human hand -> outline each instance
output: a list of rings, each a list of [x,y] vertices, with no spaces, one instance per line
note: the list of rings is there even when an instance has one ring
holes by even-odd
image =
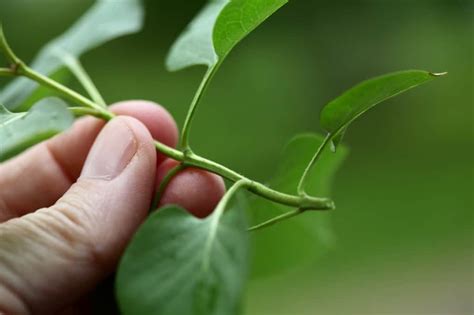
[[[132,235],[146,217],[156,186],[155,179],[160,180],[175,163],[156,153],[152,143],[152,138],[171,146],[176,144],[178,136],[177,128],[172,118],[162,107],[143,101],[127,101],[111,107],[116,114],[125,116],[115,118],[104,127],[104,122],[90,117],[81,119],[67,132],[36,146],[19,156],[0,165],[0,314],[53,314],[65,309],[74,309],[78,301],[85,297],[109,274],[113,272],[119,259]],[[163,203],[178,203],[199,217],[210,213],[225,191],[221,177],[196,169],[185,169],[176,175],[168,185],[161,199]]]

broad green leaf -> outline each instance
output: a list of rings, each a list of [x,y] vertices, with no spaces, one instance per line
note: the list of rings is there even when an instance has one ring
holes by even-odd
[[[28,112],[20,113],[13,113],[9,111],[2,105],[0,105],[0,161],[3,161],[19,153],[25,149],[50,137],[68,128],[73,123],[73,116],[69,111],[66,104],[61,100],[57,98],[45,98],[33,106]]]
[[[216,22],[213,34],[213,41],[216,53],[220,58],[224,58],[232,49],[240,41],[251,32],[276,11],[289,1],[287,0],[231,0],[225,8],[223,9]]]
[[[350,89],[337,98],[326,105],[322,110],[320,118],[320,122],[323,128],[335,137],[334,145],[341,140],[343,133],[347,128],[350,123],[375,105],[385,100],[424,83],[432,80],[436,77],[445,73],[436,74],[419,70],[409,70],[405,71],[396,72],[373,78],[363,82]]]
[[[186,30],[180,35],[171,48],[166,61],[166,66],[169,71],[176,71],[194,65],[205,65],[210,67],[216,63],[218,58],[215,52],[212,40],[212,33],[217,17],[228,2],[228,0],[216,0],[208,3],[188,26]]]
[[[139,229],[135,235],[120,262],[116,283],[116,292],[122,315],[237,315],[240,309],[240,301],[247,272],[248,258],[248,235],[244,209],[242,205],[243,199],[236,197],[224,213],[215,212],[205,219],[199,219],[191,215],[184,210],[175,206],[168,206],[153,213]]]
[[[49,43],[43,48],[31,64],[32,68],[41,73],[48,76],[56,72],[65,65],[62,56],[66,54],[71,57],[78,58],[82,54],[108,41],[121,36],[139,31],[141,28],[143,20],[143,8],[140,0],[122,0],[118,1],[102,0],[98,0],[72,27],[60,36]],[[20,107],[24,109],[23,103],[35,90],[39,85],[25,78],[18,78],[5,87],[0,96],[0,101],[7,105],[10,110],[18,110]]]
[[[272,14],[288,1],[286,0],[210,0],[209,2],[190,24],[173,45],[168,56],[166,63],[167,68],[171,71],[179,70],[194,65],[204,65],[211,67],[223,60],[234,46]]]
[[[333,245],[334,237],[331,226],[331,212],[308,211],[299,216],[258,231],[251,233],[254,239],[255,257],[253,269],[254,274],[259,275],[271,273],[288,267],[301,265],[303,261],[307,262],[315,259]],[[323,141],[323,137],[312,134],[296,136],[286,147],[282,156],[282,160],[274,177],[269,183],[270,187],[286,193],[296,194],[296,187],[303,171],[316,150]],[[307,183],[307,191],[310,195],[328,197],[332,181],[337,170],[347,155],[347,149],[343,146],[335,153],[331,152],[328,148],[323,152],[318,162],[309,175]],[[250,210],[253,225],[275,216],[291,210],[291,208],[278,204],[269,202],[261,198],[252,199]]]

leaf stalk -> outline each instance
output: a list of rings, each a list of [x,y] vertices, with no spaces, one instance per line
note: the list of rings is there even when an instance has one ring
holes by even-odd
[[[191,151],[189,143],[189,137],[191,126],[197,107],[201,100],[203,95],[207,89],[208,86],[221,63],[219,62],[208,68],[197,90],[196,91],[192,101],[189,107],[186,118],[181,131],[181,137],[180,146],[183,151]]]
[[[316,164],[327,145],[331,142],[332,135],[329,132],[317,150],[305,169],[299,182],[297,187],[297,191],[299,195],[306,195],[305,189],[305,185],[310,172],[315,164]]]

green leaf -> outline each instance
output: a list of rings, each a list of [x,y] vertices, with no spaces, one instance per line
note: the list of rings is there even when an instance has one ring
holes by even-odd
[[[324,129],[334,136],[333,141],[336,145],[341,140],[343,132],[347,129],[348,125],[365,112],[379,103],[385,100],[424,83],[432,80],[438,76],[444,75],[445,73],[436,74],[419,70],[407,70],[388,74],[370,79],[359,84],[347,91],[337,98],[326,105],[322,110],[320,118],[320,123]]]
[[[13,113],[9,111],[2,105],[0,105],[0,161],[3,161],[19,153],[25,149],[50,137],[68,128],[72,123],[74,118],[63,101],[57,98],[46,98],[34,105],[29,112],[19,113]]]
[[[255,247],[253,271],[255,275],[269,274],[291,266],[301,266],[303,261],[312,261],[333,245],[335,237],[331,225],[331,212],[308,211],[299,216],[258,231],[251,233],[254,239]],[[323,142],[324,138],[318,135],[310,134],[296,136],[285,148],[282,156],[282,160],[274,177],[269,184],[271,188],[287,193],[296,194],[296,187],[303,172],[308,162],[312,157],[315,149]],[[309,174],[307,185],[307,192],[311,195],[327,197],[330,193],[330,189],[335,173],[347,155],[347,149],[342,146],[335,154],[328,149],[324,150],[318,162]],[[283,205],[269,202],[261,198],[254,198],[251,204],[250,211],[252,218],[252,223],[256,224],[293,209]]]
[[[288,1],[286,0],[211,0],[189,25],[172,46],[166,62],[166,66],[171,72],[195,65],[205,65],[210,68],[223,60],[234,46],[272,14]]]
[[[47,76],[55,73],[63,67],[64,63],[62,56],[67,54],[71,57],[77,58],[82,54],[113,39],[121,36],[139,31],[141,29],[143,20],[143,8],[140,0],[125,0],[117,1],[99,0],[68,30],[60,36],[49,43],[43,48],[34,60],[31,65],[33,69]],[[0,96],[0,101],[7,105],[12,110],[18,110],[27,99],[38,87],[37,84],[25,78],[18,78],[5,87]]]
[[[117,296],[122,315],[233,315],[239,313],[240,301],[247,272],[248,258],[248,234],[246,230],[247,224],[241,198],[238,194],[225,212],[217,211],[205,219],[199,219],[191,215],[184,210],[175,206],[168,206],[153,213],[141,227],[135,235],[121,260],[118,271],[116,286]]]
[[[220,58],[224,58],[232,49],[240,41],[251,32],[276,11],[289,1],[286,0],[231,0],[229,4],[223,9],[216,22],[213,34],[213,41],[216,53]]]

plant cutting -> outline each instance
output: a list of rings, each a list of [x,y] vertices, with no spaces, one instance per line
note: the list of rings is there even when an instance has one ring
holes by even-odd
[[[199,155],[191,140],[192,123],[207,89],[215,75],[235,46],[274,13],[286,4],[287,0],[215,0],[208,3],[190,23],[171,48],[165,63],[168,69],[174,71],[197,65],[205,67],[204,75],[189,106],[181,132],[181,140],[177,149],[155,140],[153,144],[157,151],[179,162],[164,178],[156,194],[149,216],[136,233],[123,255],[117,271],[116,296],[122,314],[140,314],[183,315],[200,314],[231,315],[241,313],[241,301],[249,268],[250,234],[258,233],[265,228],[280,229],[278,223],[289,220],[301,225],[301,231],[307,231],[316,239],[319,233],[330,235],[329,217],[325,213],[335,209],[335,202],[327,196],[331,179],[348,152],[341,142],[351,123],[380,102],[445,74],[420,70],[409,70],[394,72],[367,80],[354,86],[324,106],[320,115],[320,124],[326,135],[310,134],[298,135],[287,145],[279,168],[269,183],[261,183],[228,167]],[[0,75],[14,79],[0,93],[0,160],[9,159],[31,146],[67,129],[77,117],[88,115],[109,121],[115,117],[80,62],[81,54],[116,37],[140,31],[145,10],[140,0],[124,0],[119,2],[99,1],[75,24],[61,36],[46,45],[31,64],[27,65],[14,51],[0,27],[0,49],[7,63],[0,69]],[[169,205],[156,210],[161,195],[174,176],[186,167],[200,168],[216,174],[229,181],[229,188],[211,215],[198,219],[179,206]],[[65,79],[72,74],[83,86],[88,95],[81,95],[66,85]]]

